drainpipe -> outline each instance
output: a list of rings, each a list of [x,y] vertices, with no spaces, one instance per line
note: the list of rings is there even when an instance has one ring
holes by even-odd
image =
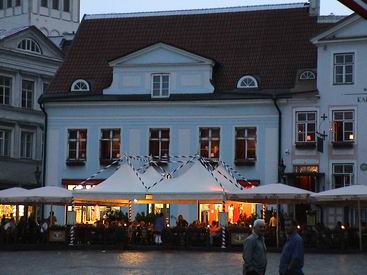
[[[47,147],[47,138],[48,120],[48,115],[46,111],[45,110],[44,105],[43,103],[39,103],[41,109],[44,114],[45,118],[44,127],[43,148],[43,157],[42,180],[42,184],[43,188],[45,186],[46,172],[46,165]]]
[[[278,115],[278,167],[277,172],[278,170],[278,182],[281,182],[280,166],[282,158],[281,155],[282,150],[281,146],[282,138],[282,113],[278,105],[276,96],[273,97],[273,102],[276,109],[277,109]]]

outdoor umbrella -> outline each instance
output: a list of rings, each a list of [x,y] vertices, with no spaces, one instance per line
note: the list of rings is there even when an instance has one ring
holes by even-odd
[[[363,248],[362,243],[362,238],[361,215],[361,202],[367,202],[367,186],[363,185],[352,185],[346,187],[338,188],[318,193],[311,196],[314,201],[328,203],[326,202],[337,204],[341,202],[357,203],[358,211],[359,240],[360,250]]]
[[[26,200],[28,196],[29,190],[23,188],[15,187],[13,188],[11,188],[0,191],[0,203],[22,203]]]
[[[29,190],[28,192],[28,196],[26,200],[26,202],[35,203],[42,203],[59,204],[63,205],[71,203],[72,199],[72,192],[66,189],[67,188],[52,186],[45,186],[47,187],[42,187]]]
[[[303,203],[308,201],[310,196],[313,192],[302,189],[279,183],[274,184],[268,184],[257,187],[251,188],[246,188],[240,191],[235,194],[231,194],[229,198],[232,200],[259,203],[276,203],[277,205],[280,203]],[[279,216],[277,219],[277,228],[276,232],[277,242],[277,247],[279,247]]]

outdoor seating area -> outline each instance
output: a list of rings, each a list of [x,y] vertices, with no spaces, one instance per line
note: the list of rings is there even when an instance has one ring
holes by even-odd
[[[0,242],[4,244],[61,244],[76,247],[91,247],[95,245],[114,246],[121,248],[130,248],[143,246],[173,248],[193,248],[198,247],[209,248],[216,247],[233,249],[240,248],[247,236],[251,234],[253,221],[261,216],[267,224],[265,238],[267,247],[280,247],[285,237],[284,220],[288,214],[280,210],[279,205],[306,203],[322,205],[344,204],[359,207],[366,202],[367,192],[365,186],[352,186],[315,194],[308,191],[279,183],[247,188],[239,185],[236,176],[245,179],[239,173],[222,163],[215,168],[203,159],[196,157],[181,162],[179,166],[169,173],[163,175],[150,165],[143,171],[135,168],[126,156],[112,175],[96,187],[89,189],[68,190],[60,187],[46,187],[30,190],[16,188],[0,191],[0,204],[16,204],[17,212],[19,205],[26,206],[26,211],[20,216],[1,217]],[[315,221],[311,223],[299,224],[297,228],[305,243],[305,248],[316,249],[365,249],[367,242],[367,227],[359,218],[358,227],[353,227],[339,222],[331,229]],[[194,204],[216,205],[220,207],[207,210],[208,217],[198,215],[198,219],[189,224],[181,214],[170,221],[166,213],[140,213],[132,218],[131,208],[135,205],[155,203]],[[84,205],[105,205],[106,209],[119,205],[128,208],[127,212],[122,211],[122,207],[114,207],[115,211],[103,215],[93,223],[77,222],[75,208]],[[242,203],[258,205],[249,216],[243,213],[227,216],[230,209]],[[65,223],[56,224],[56,218],[52,210],[53,205],[63,206],[67,214]],[[52,206],[48,218],[42,218],[45,214],[41,213],[42,205]],[[183,172],[176,174],[181,168]],[[260,214],[256,209],[262,209]],[[267,206],[272,205],[271,211]]]

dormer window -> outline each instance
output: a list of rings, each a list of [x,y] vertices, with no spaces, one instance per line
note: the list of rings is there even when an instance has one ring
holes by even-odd
[[[84,80],[80,79],[79,79],[75,81],[74,81],[71,87],[71,91],[74,92],[88,92],[90,91],[90,87],[88,82]]]
[[[33,39],[25,38],[27,39],[23,39],[18,45],[17,48],[22,50],[34,53],[41,54],[41,49],[37,42],[36,43]]]
[[[302,72],[299,78],[301,80],[312,80],[316,79],[315,73],[311,71],[307,70],[307,71]]]
[[[237,88],[247,88],[245,89],[252,88],[258,88],[258,84],[257,80],[253,76],[247,75],[245,76],[244,76],[238,81]]]
[[[158,98],[169,97],[169,74],[152,74],[152,91],[151,96],[154,98]]]

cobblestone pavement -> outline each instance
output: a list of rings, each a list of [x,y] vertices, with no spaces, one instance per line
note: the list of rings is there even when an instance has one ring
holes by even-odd
[[[171,252],[151,251],[147,252],[81,251],[43,251],[39,252],[0,252],[0,274],[12,275],[53,274],[77,275],[108,274],[130,274],[135,275],[146,274],[153,275],[157,274],[161,275],[170,274],[178,275],[183,274],[211,274],[228,274],[233,275],[238,274],[242,274],[242,259],[240,253],[200,252],[179,252],[175,251]],[[334,255],[326,254],[307,254],[305,257],[305,266],[304,271],[306,275],[316,274],[319,275],[327,274],[336,275],[350,275],[355,274],[362,275],[367,274],[367,254]],[[276,253],[268,253],[268,269],[267,274],[277,274],[277,268],[280,254]]]

